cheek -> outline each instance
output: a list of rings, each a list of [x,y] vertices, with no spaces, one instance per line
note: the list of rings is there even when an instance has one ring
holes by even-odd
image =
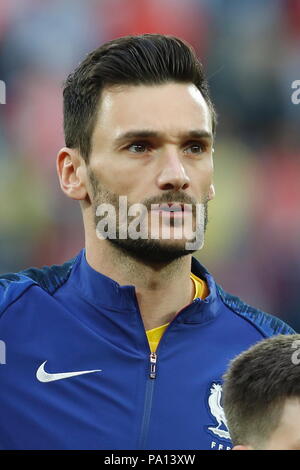
[[[144,172],[134,168],[129,169],[124,167],[124,165],[116,164],[112,164],[108,165],[98,166],[94,169],[94,173],[98,180],[100,184],[109,191],[121,195],[126,195],[134,190],[134,188],[143,184],[143,176]]]
[[[195,168],[191,169],[189,177],[190,177],[192,191],[197,195],[201,195],[211,193],[213,190],[213,169],[211,165],[206,164],[196,169]]]

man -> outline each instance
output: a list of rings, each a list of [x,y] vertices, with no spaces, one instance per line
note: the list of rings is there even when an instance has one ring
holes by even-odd
[[[235,450],[300,450],[300,360],[299,356],[300,348],[300,335],[280,335],[261,341],[236,357],[231,363],[228,371],[224,376],[224,408],[230,433]]]
[[[7,364],[1,367],[0,399],[2,404],[0,444],[2,448],[69,449],[193,449],[230,448],[231,444],[221,403],[221,378],[229,359],[264,337],[294,332],[280,320],[255,309],[223,291],[191,253],[202,247],[207,219],[207,203],[214,197],[212,153],[216,119],[201,66],[192,49],[179,38],[146,34],[116,39],[93,51],[68,78],[64,90],[64,122],[66,145],[58,154],[57,167],[61,188],[66,195],[80,202],[85,232],[85,248],[72,260],[61,266],[44,267],[2,277],[0,336],[7,346]]]

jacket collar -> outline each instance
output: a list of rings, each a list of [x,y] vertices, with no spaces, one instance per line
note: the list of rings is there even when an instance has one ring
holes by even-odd
[[[95,270],[87,263],[84,248],[78,255],[75,260],[70,278],[70,281],[75,284],[75,288],[80,290],[84,297],[95,305],[113,310],[132,311],[137,311],[138,306],[134,285],[121,285],[112,279]],[[214,319],[217,315],[220,308],[220,301],[217,293],[216,284],[212,276],[200,262],[196,258],[192,257],[191,271],[197,276],[203,279],[207,283],[209,290],[209,294],[205,300],[196,299],[189,305],[184,308],[184,315],[178,316],[178,322],[191,323],[202,323]]]

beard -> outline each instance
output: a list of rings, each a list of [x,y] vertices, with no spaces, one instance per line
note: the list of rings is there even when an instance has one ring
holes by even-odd
[[[208,194],[201,204],[200,223],[195,223],[194,238],[188,242],[195,247],[187,248],[186,244],[186,240],[181,240],[144,238],[139,238],[135,239],[127,236],[126,238],[120,237],[120,228],[119,207],[119,195],[108,190],[101,185],[91,170],[88,171],[93,196],[91,203],[94,216],[94,221],[96,233],[100,217],[97,214],[97,208],[102,204],[108,204],[115,209],[116,219],[116,227],[115,236],[105,236],[105,239],[124,254],[143,262],[157,264],[166,264],[195,252],[202,248],[204,241],[204,236],[208,221]],[[145,206],[149,215],[152,204],[159,204],[176,202],[182,204],[190,204],[192,208],[193,221],[195,218],[195,208],[197,202],[185,193],[181,193],[178,191],[167,191],[162,195],[145,200],[140,203]],[[176,227],[177,221],[171,218],[169,221],[171,227]],[[128,225],[125,226],[127,231]]]

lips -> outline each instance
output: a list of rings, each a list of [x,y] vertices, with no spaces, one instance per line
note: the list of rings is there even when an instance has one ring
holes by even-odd
[[[191,206],[186,204],[180,203],[163,203],[161,204],[160,204],[157,210],[161,211],[170,212],[191,212],[191,207],[188,206]]]
[[[171,218],[172,221],[175,218],[180,218],[180,220],[183,216],[184,218],[188,216],[188,214],[192,214],[193,212],[192,204],[183,203],[179,203],[176,202],[172,203],[164,203],[152,205],[151,210],[151,211],[155,212],[159,214],[163,217],[163,214],[169,214],[168,218]]]
[[[182,212],[183,208],[181,205],[182,204],[162,204],[159,206],[159,210],[170,212]]]

